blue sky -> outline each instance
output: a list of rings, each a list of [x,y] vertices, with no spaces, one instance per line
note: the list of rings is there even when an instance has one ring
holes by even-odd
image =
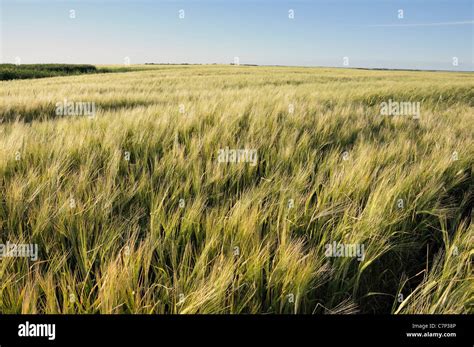
[[[348,57],[349,67],[395,68],[458,70],[473,70],[474,42],[474,13],[472,0],[324,0],[303,1],[265,0],[221,0],[155,1],[105,0],[99,1],[1,0],[1,35],[0,58],[3,63],[12,62],[19,56],[21,63],[73,63],[122,64],[127,56],[132,64],[149,62],[164,63],[230,63],[238,56],[241,64],[322,66],[343,66],[344,57]],[[289,9],[294,10],[294,19],[289,18]],[[184,19],[179,18],[179,10],[184,10]],[[75,18],[70,18],[70,9],[75,11]],[[399,19],[399,10],[403,10],[403,19]],[[458,65],[453,65],[453,57],[457,57]]]

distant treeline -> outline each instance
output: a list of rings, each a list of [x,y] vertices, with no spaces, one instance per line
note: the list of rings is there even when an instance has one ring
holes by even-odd
[[[53,77],[60,76],[96,73],[101,72],[93,65],[82,64],[78,65],[74,64],[24,64],[20,65],[8,64],[0,64],[0,80],[28,79],[35,78]]]

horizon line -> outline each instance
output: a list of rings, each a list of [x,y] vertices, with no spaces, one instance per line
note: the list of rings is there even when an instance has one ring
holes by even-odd
[[[445,22],[423,23],[418,23],[396,24],[380,24],[366,25],[369,27],[413,27],[434,26],[446,26],[461,25],[465,25],[474,24],[474,20],[468,20],[470,21],[465,21]]]
[[[28,63],[22,64],[6,63],[0,62],[0,65],[13,65],[17,66],[28,65],[44,65],[53,64],[76,65],[83,65],[81,64],[99,66],[119,66],[126,67],[133,66],[156,65],[203,65],[201,66],[210,65],[237,66],[256,67],[283,67],[306,68],[326,68],[351,69],[385,71],[410,71],[443,72],[462,72],[473,73],[474,69],[470,70],[457,70],[441,69],[419,68],[397,68],[375,67],[340,66],[310,65],[295,65],[273,64],[266,64],[244,63],[237,64],[233,63],[190,63],[186,62],[176,63],[171,62],[169,63],[162,63],[152,62],[123,64],[111,63],[63,63],[59,62],[39,63]]]

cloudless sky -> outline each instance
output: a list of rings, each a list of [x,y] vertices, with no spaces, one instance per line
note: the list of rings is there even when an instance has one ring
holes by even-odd
[[[160,63],[231,63],[237,56],[242,64],[322,66],[343,66],[343,58],[348,57],[349,67],[434,69],[451,70],[474,70],[474,19],[473,0],[305,0],[189,0],[185,1],[109,0],[95,1],[15,0],[1,0],[1,33],[0,58],[3,63],[14,62],[18,56],[22,63],[71,63],[122,64],[128,56],[132,64],[151,62]],[[294,10],[294,19],[289,18],[289,9]],[[403,10],[403,19],[398,19],[399,9]],[[179,18],[179,10],[184,10],[184,19]],[[70,10],[74,10],[76,18],[70,18]],[[453,57],[457,58],[458,66],[453,65]]]

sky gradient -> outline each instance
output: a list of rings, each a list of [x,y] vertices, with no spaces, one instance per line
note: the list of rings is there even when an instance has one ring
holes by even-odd
[[[411,0],[405,1],[383,0],[317,0],[309,1],[257,0],[147,1],[105,0],[99,1],[1,0],[1,33],[0,58],[2,63],[14,63],[18,56],[22,63],[68,63],[123,64],[127,56],[132,64],[152,62],[159,63],[231,63],[237,56],[242,64],[317,66],[343,66],[345,56],[350,67],[424,69],[473,71],[474,49],[473,0]],[[289,9],[294,10],[294,19],[289,18]],[[403,19],[398,19],[399,9],[403,10]],[[71,10],[75,10],[75,18],[70,18]],[[184,10],[184,18],[179,18],[180,10]],[[453,64],[455,56],[459,65]]]

